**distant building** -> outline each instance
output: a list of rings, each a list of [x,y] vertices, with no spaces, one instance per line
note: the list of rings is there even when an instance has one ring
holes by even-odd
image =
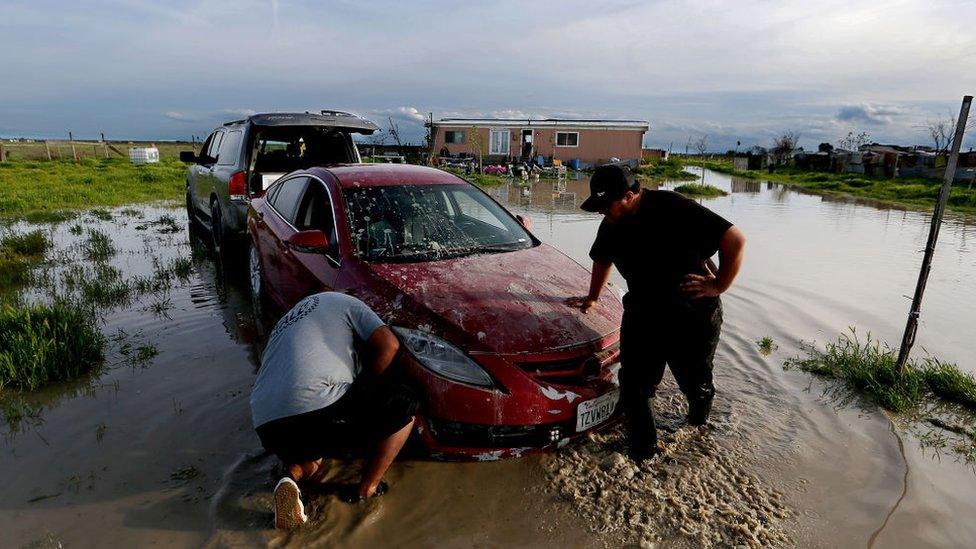
[[[649,129],[649,122],[636,120],[542,119],[500,119],[482,118],[478,119],[446,118],[432,123],[433,153],[447,152],[450,156],[477,156],[480,147],[485,163],[498,163],[521,159],[536,159],[541,156],[547,164],[557,160],[574,167],[591,167],[617,160],[636,167],[642,157],[642,144],[644,135]]]
[[[644,162],[655,161],[668,160],[669,156],[668,151],[662,149],[648,148],[644,148],[642,151],[642,158]]]

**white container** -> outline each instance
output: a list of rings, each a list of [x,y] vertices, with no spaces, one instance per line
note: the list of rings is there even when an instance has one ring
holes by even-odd
[[[159,150],[155,147],[130,147],[129,152],[130,163],[139,165],[159,162]]]

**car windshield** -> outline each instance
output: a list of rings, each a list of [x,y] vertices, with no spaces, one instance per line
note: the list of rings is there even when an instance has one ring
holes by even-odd
[[[357,255],[366,260],[383,262],[410,261],[427,261],[480,253],[504,252],[528,248],[534,245],[531,236],[496,203],[479,190],[468,184],[440,185],[403,185],[351,188],[344,191],[350,233]]]

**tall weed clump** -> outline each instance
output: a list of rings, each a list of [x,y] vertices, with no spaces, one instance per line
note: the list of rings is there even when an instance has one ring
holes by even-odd
[[[56,302],[51,304],[24,305],[7,303],[0,306],[0,389],[10,388],[26,390],[32,390],[51,382],[67,380],[91,371],[101,365],[104,355],[105,339],[97,327],[95,316],[92,311],[78,304],[66,302]]]
[[[850,335],[844,334],[835,342],[828,343],[823,350],[808,345],[807,356],[788,359],[785,364],[787,368],[797,368],[815,375],[839,380],[849,388],[863,394],[883,408],[895,412],[913,412],[928,398],[937,399],[962,406],[976,412],[976,379],[970,374],[960,371],[956,365],[944,362],[932,357],[909,361],[901,373],[897,370],[897,352],[869,335],[862,344],[853,328]]]

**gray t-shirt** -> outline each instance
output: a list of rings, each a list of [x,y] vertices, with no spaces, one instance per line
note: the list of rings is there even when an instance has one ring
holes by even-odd
[[[262,364],[254,384],[250,400],[254,428],[274,420],[322,409],[332,404],[345,394],[359,372],[355,349],[356,341],[364,342],[384,323],[365,303],[351,296],[335,292],[325,292],[304,298],[278,321],[270,336],[261,360]]]

